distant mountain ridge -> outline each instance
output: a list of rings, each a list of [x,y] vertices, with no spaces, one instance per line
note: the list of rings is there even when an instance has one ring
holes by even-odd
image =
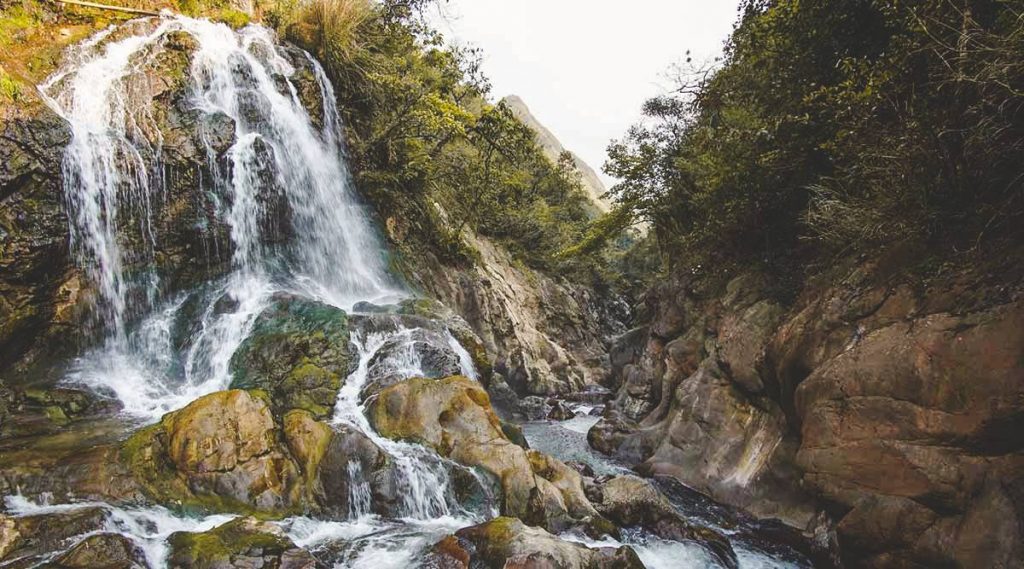
[[[557,162],[561,154],[567,150],[553,133],[547,128],[533,115],[524,101],[518,95],[509,95],[501,100],[508,105],[515,116],[534,131],[537,136],[537,141],[547,156],[553,161]],[[602,197],[608,191],[595,170],[580,157],[569,150],[576,167],[579,170],[584,191],[598,210],[603,213],[609,211],[611,205],[609,201]]]

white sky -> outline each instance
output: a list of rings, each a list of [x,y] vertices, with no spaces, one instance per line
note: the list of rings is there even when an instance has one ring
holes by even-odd
[[[569,149],[583,157],[596,170],[601,171],[609,141],[622,136],[628,127],[639,119],[643,101],[664,91],[668,84],[665,74],[671,64],[683,61],[688,49],[695,63],[718,57],[737,15],[738,0],[448,0],[435,24],[448,38],[462,44],[480,47],[484,52],[484,71],[493,84],[492,94],[496,100],[508,94],[519,94],[537,118]],[[613,181],[601,172],[606,183]]]

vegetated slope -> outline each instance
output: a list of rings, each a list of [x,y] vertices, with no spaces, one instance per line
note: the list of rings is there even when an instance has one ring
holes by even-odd
[[[551,161],[556,162],[562,159],[563,154],[567,154],[568,158],[580,173],[583,188],[590,199],[599,212],[607,212],[611,205],[604,196],[608,192],[606,187],[592,167],[576,154],[566,149],[554,134],[534,116],[525,102],[518,95],[509,95],[502,99],[503,103],[509,106],[515,116],[534,131],[537,137],[537,142]]]

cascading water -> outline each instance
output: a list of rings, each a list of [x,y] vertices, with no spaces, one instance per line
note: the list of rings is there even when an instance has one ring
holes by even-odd
[[[72,374],[76,381],[114,392],[130,414],[152,419],[203,394],[225,388],[230,381],[228,362],[274,291],[298,292],[341,307],[392,295],[382,253],[365,212],[355,196],[337,135],[339,122],[333,90],[318,64],[309,58],[323,101],[322,129],[315,127],[290,79],[296,68],[280,51],[270,30],[253,25],[236,32],[224,25],[183,17],[166,17],[150,32],[104,43],[108,32],[81,46],[71,65],[42,85],[50,103],[71,124],[73,139],[64,156],[65,182],[75,248],[100,297],[97,315],[109,335],[103,347],[84,357]],[[197,44],[189,72],[190,103],[207,124],[227,116],[234,124],[234,142],[222,167],[210,144],[206,144],[212,180],[207,181],[214,196],[220,196],[220,215],[230,228],[232,270],[207,297],[201,325],[184,354],[175,353],[165,332],[171,328],[185,299],[161,300],[161,284],[153,264],[156,242],[152,203],[167,193],[161,163],[161,134],[153,124],[149,84],[141,71],[159,55],[169,35],[182,31]],[[286,198],[292,235],[287,246],[265,247],[266,192],[279,192]],[[225,311],[216,304],[228,298],[235,307]],[[127,329],[139,318],[138,334]]]

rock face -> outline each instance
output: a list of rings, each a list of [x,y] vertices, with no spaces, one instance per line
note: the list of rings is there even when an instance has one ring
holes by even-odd
[[[460,530],[436,545],[424,566],[449,569],[466,569],[478,567],[493,569],[513,568],[534,569],[550,568],[569,569],[641,569],[645,566],[630,547],[592,549],[577,543],[565,541],[539,528],[531,527],[514,518],[500,517],[485,523]]]
[[[35,358],[36,339],[45,333],[49,341],[57,341],[71,332],[72,307],[82,291],[81,275],[71,267],[68,256],[67,219],[63,206],[63,192],[60,177],[63,149],[71,138],[67,124],[37,100],[33,105],[20,108],[16,116],[6,117],[0,124],[0,371],[11,367],[23,357]]]
[[[585,385],[600,383],[609,372],[605,338],[620,328],[621,307],[613,302],[605,302],[587,288],[556,280],[515,263],[507,252],[482,237],[470,237],[469,244],[480,253],[480,261],[466,270],[456,270],[425,263],[410,276],[428,292],[461,315],[481,339],[487,352],[495,356],[493,368],[518,395],[550,395],[580,391]]]
[[[811,284],[792,306],[782,307],[763,292],[758,279],[749,275],[733,280],[724,290],[702,289],[698,282],[679,280],[662,284],[648,298],[649,325],[621,337],[612,354],[619,394],[589,436],[592,446],[635,462],[642,473],[668,475],[762,516],[778,516],[802,528],[821,507],[838,521],[836,528],[845,563],[857,567],[928,566],[1012,567],[1023,563],[1022,531],[1024,455],[1019,419],[1024,415],[1024,303],[1019,282],[992,284],[990,275],[963,269],[933,280],[927,289],[897,270],[902,265],[898,251],[860,265],[839,280]]]
[[[174,569],[230,569],[265,568],[286,569],[313,569],[318,566],[310,553],[297,547],[276,525],[249,517],[234,520],[203,533],[192,533],[180,532],[172,534],[169,539],[170,551],[168,566]]]
[[[344,311],[318,302],[285,295],[277,295],[272,305],[257,318],[252,331],[232,357],[231,364],[233,375],[232,388],[260,388],[269,392],[276,411],[282,413],[292,409],[306,409],[319,419],[326,418],[333,410],[339,389],[350,370],[352,359],[347,316]]]

